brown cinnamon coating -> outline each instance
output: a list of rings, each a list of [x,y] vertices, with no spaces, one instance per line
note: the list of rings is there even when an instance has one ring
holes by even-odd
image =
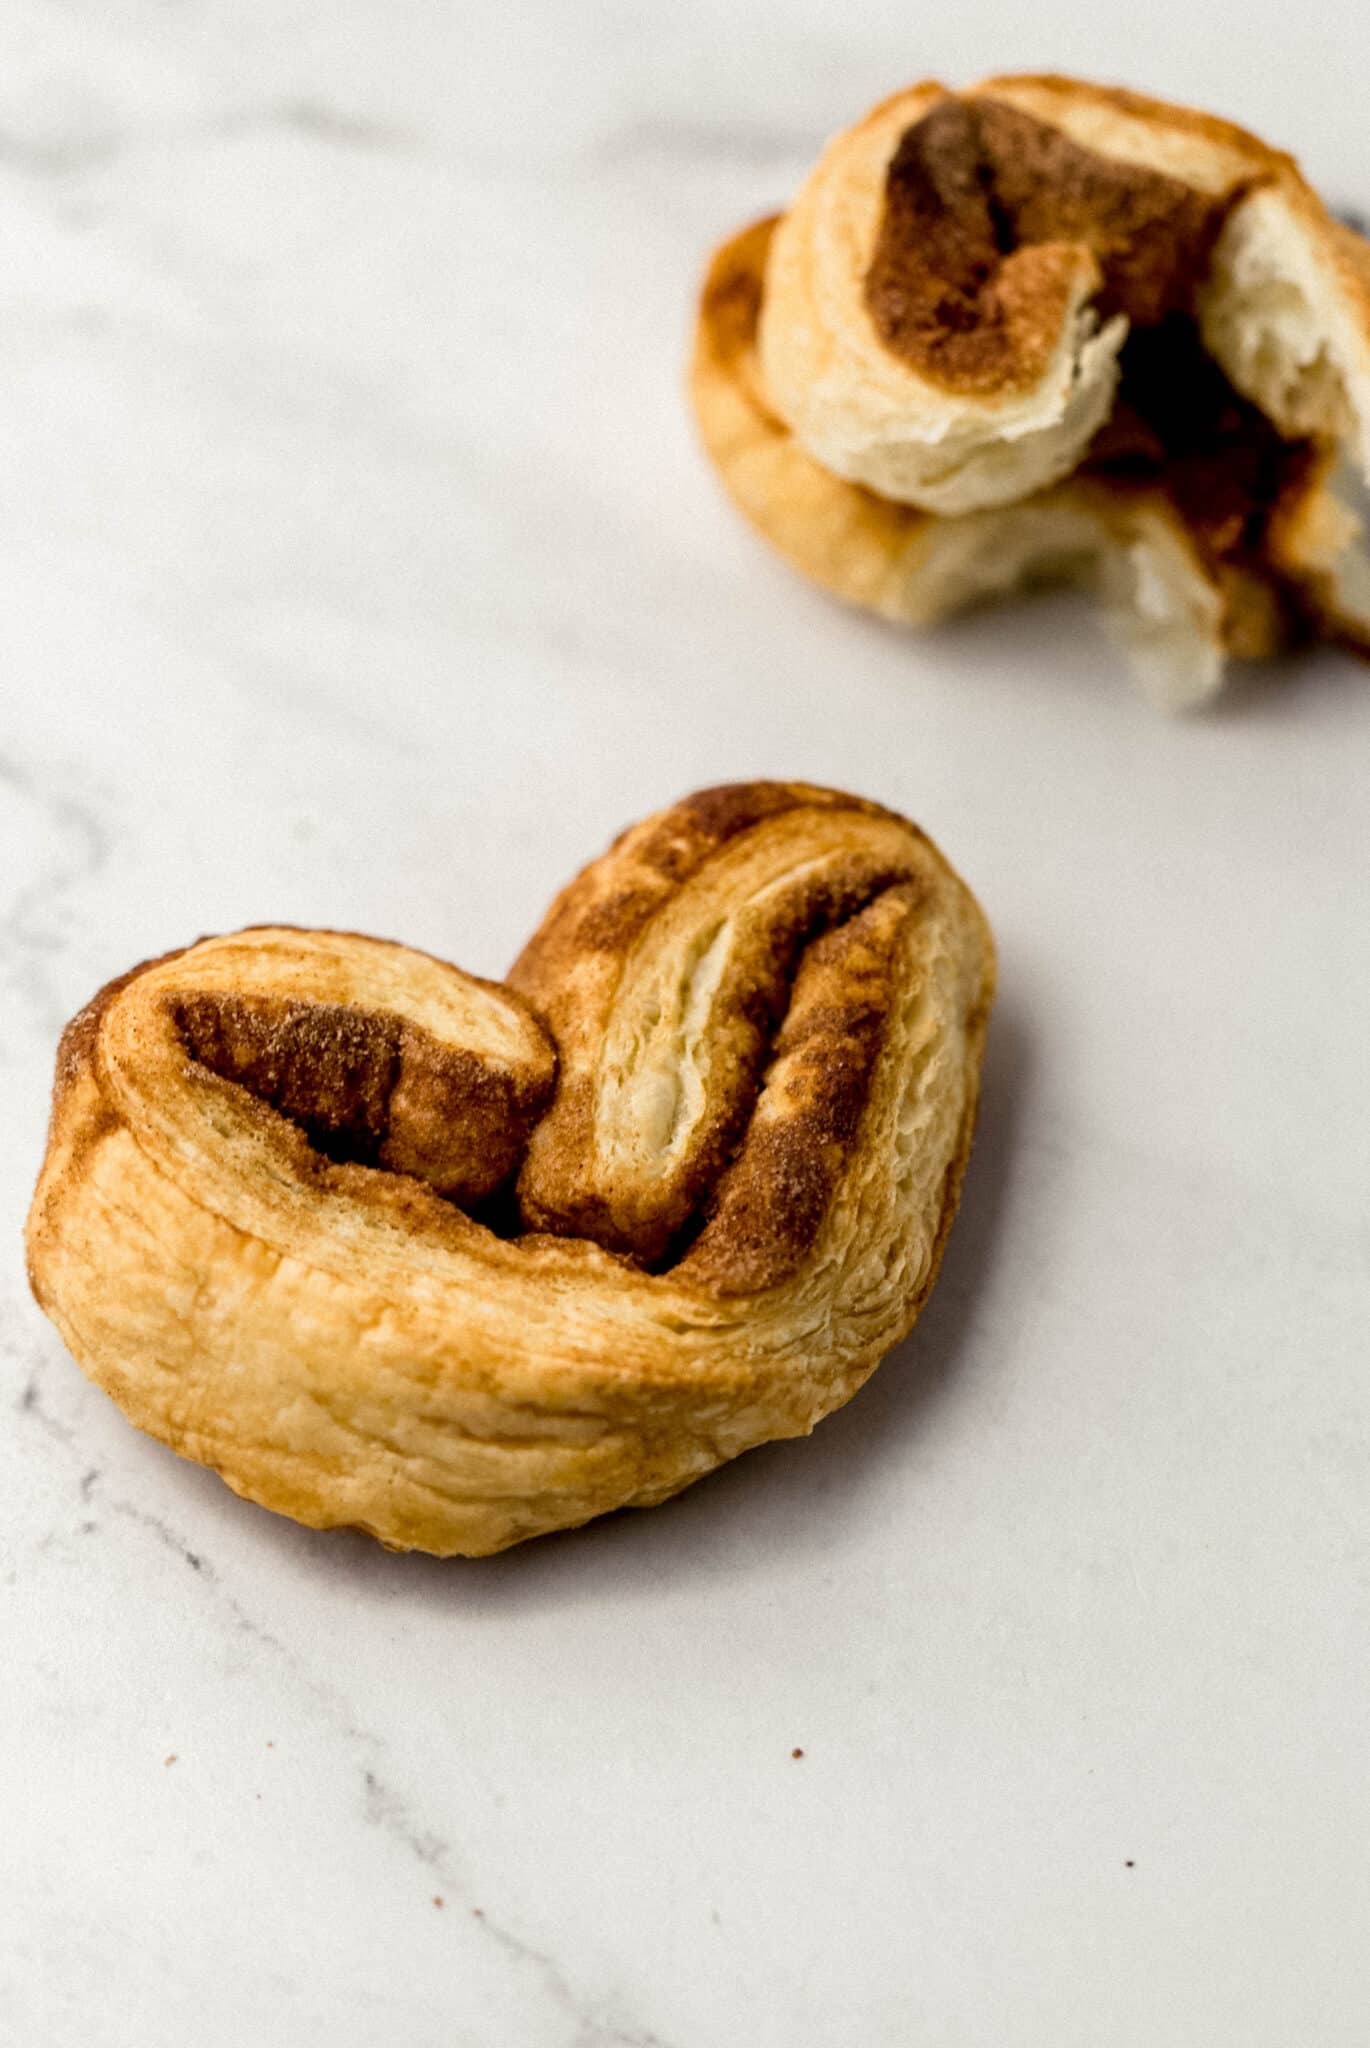
[[[310,1002],[276,996],[190,992],[169,1001],[192,1058],[224,1080],[235,1082],[304,1128],[311,1142],[329,1156],[414,1175],[453,1200],[469,1205],[491,1195],[514,1171],[537,1116],[552,1093],[556,1059],[550,1043],[537,1032],[532,1056],[522,1067],[496,1066],[395,1013],[335,1002]]]
[[[681,1272],[724,1293],[745,1293],[776,1285],[790,1275],[816,1237],[843,1172],[858,1141],[877,1059],[896,1015],[908,944],[921,898],[919,885],[909,882],[882,889],[867,906],[838,922],[805,950],[746,1135],[712,1195],[705,1227],[683,1261]]]
[[[991,98],[947,97],[906,131],[887,170],[883,215],[866,280],[866,302],[883,341],[925,377],[951,390],[968,393],[1029,389],[1040,378],[1058,342],[1083,250],[1096,262],[1100,317],[1122,313],[1141,326],[1188,308],[1234,194],[1218,200],[1160,172],[1100,155],[1019,109]]]

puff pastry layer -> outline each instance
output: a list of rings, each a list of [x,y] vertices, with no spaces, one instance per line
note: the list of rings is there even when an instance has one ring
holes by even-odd
[[[27,1227],[33,1290],[83,1368],[138,1425],[265,1506],[314,1526],[356,1525],[392,1547],[480,1555],[627,1504],[653,1504],[756,1443],[804,1432],[849,1397],[912,1324],[936,1274],[970,1145],[994,966],[990,933],[974,899],[923,833],[881,807],[807,785],[758,783],[703,792],[629,830],[559,896],[503,986],[484,982],[409,948],[355,935],[268,927],[203,941],[111,982],[69,1026],[59,1049],[49,1144]]]
[[[716,254],[702,296],[691,382],[705,446],[742,511],[801,568],[840,596],[916,625],[1032,582],[1077,579],[1096,589],[1147,693],[1170,708],[1200,702],[1219,688],[1227,658],[1266,655],[1316,633],[1370,647],[1370,570],[1351,499],[1370,470],[1370,246],[1332,219],[1291,160],[1238,129],[1189,110],[1061,78],[996,78],[961,95],[927,83],[895,96],[831,144],[787,213],[730,238]]]

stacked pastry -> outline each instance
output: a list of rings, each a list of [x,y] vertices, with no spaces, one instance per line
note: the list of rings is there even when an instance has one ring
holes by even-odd
[[[202,942],[112,982],[71,1024],[60,1046],[49,1144],[27,1231],[32,1285],[81,1365],[139,1425],[263,1504],[313,1525],[356,1524],[395,1547],[481,1554],[622,1505],[657,1502],[754,1443],[804,1432],[853,1393],[913,1321],[933,1282],[969,1151],[993,972],[991,937],[974,899],[921,832],[880,806],[805,785],[758,783],[703,792],[634,827],[563,892],[501,986],[404,947],[354,935],[266,928]]]
[[[1096,589],[1146,691],[1168,707],[1198,703],[1219,688],[1227,658],[1263,656],[1315,635],[1370,648],[1370,570],[1352,497],[1370,470],[1370,245],[1331,217],[1289,157],[1208,116],[1063,78],[997,78],[960,95],[928,83],[895,96],[830,145],[788,212],[733,237],[715,256],[701,301],[692,384],[705,444],[741,510],[799,567],[839,596],[917,626],[1036,580],[1078,579]]]

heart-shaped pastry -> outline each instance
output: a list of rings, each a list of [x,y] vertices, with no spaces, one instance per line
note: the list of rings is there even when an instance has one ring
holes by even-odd
[[[111,982],[69,1026],[59,1050],[49,1144],[27,1228],[33,1290],[83,1368],[137,1424],[265,1506],[314,1526],[357,1525],[391,1547],[479,1555],[627,1504],[653,1504],[760,1441],[803,1433],[850,1396],[912,1324],[934,1280],[970,1145],[994,963],[988,927],[973,897],[922,832],[879,806],[807,785],[760,783],[702,792],[631,829],[563,891],[502,986],[402,946],[354,935],[267,927],[200,942]]]
[[[1036,581],[1078,580],[1095,588],[1145,690],[1170,708],[1199,702],[1219,688],[1226,658],[1263,656],[1318,633],[1370,652],[1370,566],[1351,501],[1370,472],[1370,244],[1331,216],[1290,159],[1241,130],[1200,113],[1066,78],[1002,77],[957,94],[931,82],[895,95],[830,143],[785,214],[734,235],[717,251],[702,295],[691,382],[705,448],[742,511],[803,571],[844,598],[914,626]]]

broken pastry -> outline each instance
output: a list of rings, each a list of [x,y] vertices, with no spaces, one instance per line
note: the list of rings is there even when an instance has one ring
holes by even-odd
[[[957,94],[927,83],[893,97],[829,146],[788,212],[737,234],[717,251],[702,292],[691,393],[706,447],[738,507],[796,566],[840,597],[916,626],[1032,583],[1074,579],[1095,589],[1147,695],[1172,709],[1199,703],[1219,689],[1228,657],[1263,657],[1318,635],[1370,649],[1370,568],[1353,499],[1370,470],[1370,244],[1331,217],[1291,160],[1235,127],[1189,110],[1060,78],[1008,77]]]
[[[354,935],[266,927],[202,941],[111,982],[68,1027],[59,1049],[48,1148],[28,1222],[33,1290],[83,1368],[138,1425],[254,1501],[312,1526],[355,1525],[395,1548],[481,1555],[624,1505],[657,1503],[752,1445],[802,1433],[849,1398],[916,1318],[936,1275],[970,1146],[994,964],[990,934],[974,898],[921,831],[879,806],[808,785],[760,783],[704,791],[635,826],[561,893],[503,984],[492,984],[403,946]]]

